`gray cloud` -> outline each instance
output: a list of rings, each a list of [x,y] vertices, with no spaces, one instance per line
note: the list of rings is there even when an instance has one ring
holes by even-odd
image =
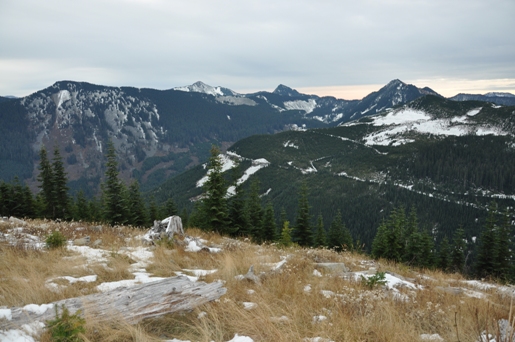
[[[325,0],[315,2],[305,0],[249,1],[103,0],[75,1],[57,0],[3,0],[0,4],[0,94],[22,95],[45,87],[62,78],[111,85],[128,85],[164,89],[193,83],[198,80],[235,89],[273,89],[279,82],[295,87],[313,87],[373,84],[383,84],[394,78],[405,80],[430,79],[489,80],[502,79],[515,79],[515,21],[512,17],[515,12],[515,2],[511,0],[456,0],[452,1],[434,0],[339,1]]]

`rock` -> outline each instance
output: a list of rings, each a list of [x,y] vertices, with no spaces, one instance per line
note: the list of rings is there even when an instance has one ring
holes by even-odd
[[[90,227],[91,229],[92,230],[96,232],[102,232],[102,228],[103,229],[101,225],[97,225],[99,226],[94,226]]]
[[[81,246],[88,245],[90,242],[90,238],[91,237],[87,236],[82,238],[76,239],[73,242],[73,244],[76,246]]]
[[[373,275],[377,273],[377,268],[373,267],[371,267],[367,270],[367,274],[369,274]]]
[[[21,225],[26,225],[27,223],[23,220],[16,218],[12,216],[9,218],[9,222]]]
[[[102,240],[100,239],[98,239],[94,241],[92,245],[92,247],[97,247],[101,245],[102,244]]]
[[[315,268],[324,268],[330,271],[330,272],[345,273],[349,272],[349,270],[344,263],[315,263]]]

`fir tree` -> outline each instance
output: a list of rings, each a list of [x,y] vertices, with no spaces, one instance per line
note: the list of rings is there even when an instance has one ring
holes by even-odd
[[[448,271],[451,267],[452,262],[451,255],[451,250],[449,242],[449,241],[447,237],[445,235],[440,244],[439,252],[438,256],[437,267],[444,271]]]
[[[235,186],[235,193],[230,200],[229,205],[229,217],[231,224],[234,229],[234,234],[241,235],[250,235],[250,232],[248,220],[248,214],[246,211],[246,205],[245,194],[243,188],[241,184]]]
[[[306,182],[303,182],[300,190],[299,197],[298,211],[297,215],[296,224],[293,237],[295,242],[304,247],[311,246],[313,242],[312,233],[310,223],[311,218],[309,212],[310,207],[309,206],[307,194],[308,191]]]
[[[90,215],[88,202],[84,194],[84,192],[82,189],[77,192],[76,199],[75,204],[76,202],[75,208],[76,206],[74,218],[77,220],[88,221],[91,219]]]
[[[452,250],[451,251],[451,270],[455,272],[464,272],[466,246],[464,229],[461,225],[454,233]]]
[[[119,175],[118,168],[118,164],[116,158],[116,152],[113,143],[109,140],[107,151],[107,158],[105,178],[105,183],[103,187],[103,200],[105,201],[103,217],[110,225],[123,224],[126,220],[127,206],[125,201],[124,192],[124,187],[118,176]]]
[[[37,180],[41,183],[37,186],[41,189],[41,197],[40,197],[43,213],[42,211],[41,216],[48,218],[55,218],[55,212],[54,183],[52,166],[49,161],[48,157],[47,152],[44,146],[43,146],[40,151],[39,155],[40,159],[40,163],[39,168],[40,172],[37,178]]]
[[[148,218],[146,214],[146,210],[144,202],[142,198],[140,190],[138,181],[136,180],[131,183],[128,192],[128,204],[129,218],[128,223],[132,225],[137,227],[141,227],[145,226],[148,222]]]
[[[322,214],[319,214],[317,220],[317,226],[314,244],[315,247],[323,247],[327,245],[326,239],[326,235],[323,220]]]
[[[499,250],[499,245],[496,221],[497,204],[491,203],[489,207],[489,210],[485,226],[484,226],[479,239],[479,245],[475,268],[477,276],[481,277],[494,276],[496,273],[496,264],[498,260]]]
[[[179,213],[176,205],[174,201],[171,197],[169,197],[166,202],[165,205],[165,213],[164,213],[166,217],[179,215]]]
[[[372,249],[371,253],[373,257],[377,259],[384,258],[387,253],[388,248],[389,248],[387,240],[388,228],[386,222],[383,220],[377,230],[376,234],[372,243]]]
[[[184,229],[185,228],[189,227],[189,217],[188,210],[185,208],[183,208],[180,215],[183,225]]]
[[[259,194],[260,185],[259,180],[256,178],[251,181],[249,197],[247,203],[247,207],[246,211],[248,219],[248,224],[250,236],[259,242],[262,236],[261,229],[263,225],[262,223],[263,217],[263,211]]]
[[[152,196],[150,199],[148,207],[148,214],[149,220],[152,226],[153,222],[159,219],[158,215],[159,210],[154,197]]]
[[[512,260],[513,262],[512,241],[511,216],[507,210],[503,213],[502,220],[500,223],[496,232],[497,236],[496,240],[498,243],[495,264],[495,271],[494,275],[498,278],[504,281],[508,281],[511,277],[513,271]]]
[[[387,223],[388,227],[386,235],[386,240],[388,247],[384,256],[387,259],[399,262],[404,254],[404,245],[402,239],[403,233],[405,230],[406,220],[404,208],[402,207],[398,209],[394,209]]]
[[[293,245],[291,234],[292,230],[289,226],[289,221],[284,221],[283,226],[281,232],[281,236],[279,240],[279,245],[286,247],[289,247]]]
[[[204,214],[207,220],[205,223],[209,226],[201,227],[205,229],[211,229],[221,234],[230,234],[232,230],[229,224],[228,210],[226,196],[227,192],[227,188],[223,177],[222,170],[223,165],[219,150],[215,145],[211,149],[211,156],[209,160],[208,171],[208,178],[204,185],[205,196],[202,200]]]
[[[62,219],[67,219],[71,217],[70,208],[70,199],[68,195],[67,177],[59,150],[57,146],[54,149],[54,154],[52,166],[53,175],[52,179],[53,183],[53,188],[52,186],[54,204],[53,217],[55,219],[59,218]]]
[[[420,267],[429,268],[433,267],[435,262],[434,257],[434,240],[432,235],[427,231],[421,231],[421,241],[422,243],[421,248],[421,252],[422,256],[417,264]]]
[[[267,242],[271,242],[276,240],[276,233],[277,227],[275,219],[275,215],[272,203],[268,202],[264,212],[263,218],[262,223],[263,221],[261,232],[262,233],[261,240]]]

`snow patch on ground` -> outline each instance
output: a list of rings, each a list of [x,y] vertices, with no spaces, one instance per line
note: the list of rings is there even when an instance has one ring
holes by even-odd
[[[478,108],[473,109],[466,113],[467,116],[474,116],[478,114],[482,109],[482,107]]]

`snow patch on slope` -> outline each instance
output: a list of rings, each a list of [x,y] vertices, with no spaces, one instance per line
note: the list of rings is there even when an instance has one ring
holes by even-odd
[[[314,99],[310,99],[307,101],[300,100],[292,101],[288,101],[284,102],[284,105],[287,110],[301,110],[305,111],[306,114],[310,113],[315,109],[317,104],[315,100]]]
[[[468,124],[469,118],[478,114],[481,110],[481,108],[472,109],[464,116],[447,119],[433,119],[429,113],[411,108],[405,108],[388,113],[388,115],[373,117],[372,126],[386,126],[382,130],[374,132],[364,137],[364,141],[366,145],[397,146],[403,144],[414,142],[414,140],[403,137],[403,134],[411,131],[426,134],[453,136],[462,136],[467,134],[486,135],[490,134],[499,135],[506,135],[507,133],[495,128],[487,126],[478,128],[476,124],[472,125]]]
[[[62,104],[67,101],[71,99],[71,95],[69,91],[67,90],[62,90],[57,93],[53,94],[51,97],[55,104],[57,108],[58,110]]]
[[[218,156],[221,158],[222,164],[222,172],[228,171],[236,166],[235,162],[226,154],[222,154]],[[197,187],[202,187],[208,179],[209,173],[212,171],[210,170],[209,169],[207,175],[201,178],[196,184]]]

